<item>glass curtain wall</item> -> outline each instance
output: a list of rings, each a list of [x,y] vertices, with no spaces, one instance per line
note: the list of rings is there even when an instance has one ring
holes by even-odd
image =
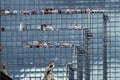
[[[14,80],[42,80],[43,78],[45,68],[50,61],[54,60],[56,64],[55,68],[53,70],[53,74],[56,80],[70,80],[74,78],[74,80],[120,80],[120,61],[119,56],[120,58],[119,51],[120,53],[119,46],[120,42],[119,38],[120,26],[119,27],[120,21],[120,0],[77,0],[73,1],[69,0],[33,0],[35,1],[27,0],[22,1],[20,0],[0,0],[0,16],[1,20],[0,24],[1,32],[0,41],[2,48],[0,52],[0,67],[2,64],[2,62],[6,61],[8,65],[7,70],[10,77]],[[72,69],[74,76],[72,77],[68,74],[67,69],[67,65],[72,65]],[[76,46],[79,46],[84,52],[82,55],[82,59],[77,55],[81,52],[76,51]],[[81,77],[77,76],[78,75],[77,70],[81,69],[82,73],[81,72]],[[87,38],[90,36],[86,36],[86,32],[91,34],[90,38]],[[82,60],[81,63],[78,63],[78,59]],[[105,16],[108,17],[105,22]]]

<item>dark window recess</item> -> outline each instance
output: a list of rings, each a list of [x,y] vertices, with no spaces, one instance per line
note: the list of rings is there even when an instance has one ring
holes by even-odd
[[[32,45],[30,45],[30,48],[32,48]]]
[[[5,31],[5,28],[3,27],[1,27],[1,31]]]
[[[0,51],[2,51],[2,45],[0,43]]]
[[[44,24],[42,25],[41,26],[41,30],[45,30],[43,29],[48,25]]]

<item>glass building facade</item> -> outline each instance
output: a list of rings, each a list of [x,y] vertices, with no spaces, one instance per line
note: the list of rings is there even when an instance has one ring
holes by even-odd
[[[2,62],[6,61],[8,65],[7,70],[10,77],[14,80],[42,80],[43,78],[45,69],[48,63],[52,60],[54,60],[56,65],[53,70],[53,74],[56,80],[120,80],[120,41],[120,0],[33,0],[35,1],[27,0],[0,0],[0,50],[1,48],[0,55],[0,67],[2,67]]]

